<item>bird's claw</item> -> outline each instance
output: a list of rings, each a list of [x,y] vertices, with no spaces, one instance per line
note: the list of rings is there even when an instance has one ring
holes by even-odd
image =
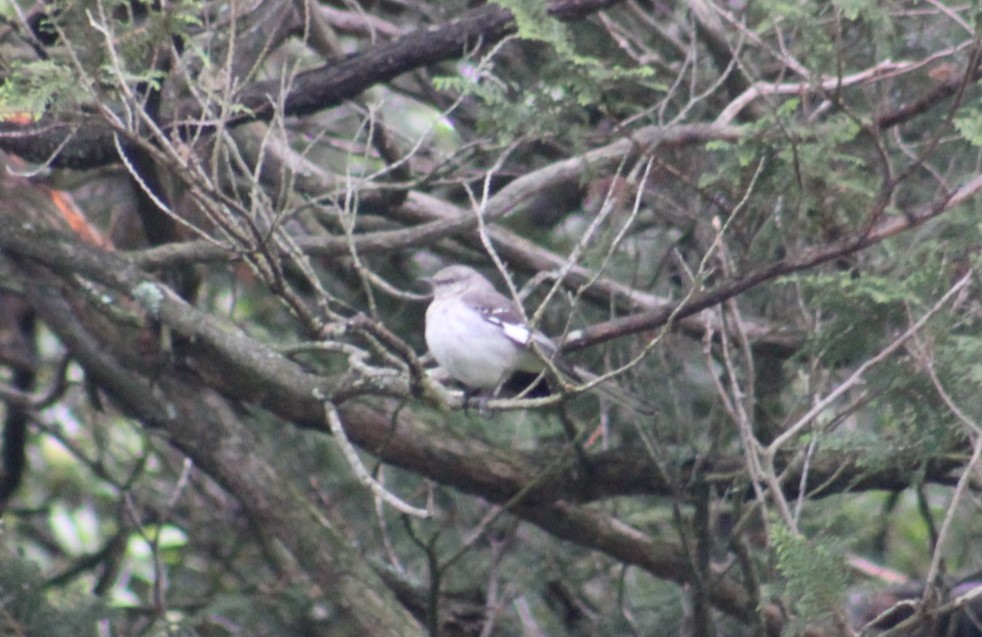
[[[489,398],[487,394],[479,390],[473,390],[469,389],[464,391],[463,408],[466,415],[468,412],[472,401],[476,402],[478,413],[483,417],[488,418],[492,415],[488,405]]]

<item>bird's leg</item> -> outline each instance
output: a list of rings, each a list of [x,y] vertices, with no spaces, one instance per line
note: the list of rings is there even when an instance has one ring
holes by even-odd
[[[585,449],[582,443],[582,436],[574,423],[567,410],[565,401],[561,401],[558,406],[558,412],[561,423],[566,434],[568,443],[572,446],[580,468],[587,476],[593,473],[593,466],[589,459]]]
[[[477,398],[478,412],[487,419],[492,415],[488,408],[488,401],[493,398],[497,398],[509,377],[507,375],[502,378],[491,392],[483,390],[466,389],[464,405],[466,410],[469,404],[470,399],[475,397]]]
[[[487,404],[489,398],[485,390],[469,388],[464,388],[463,408],[466,415],[470,407],[471,400],[475,398],[477,405],[479,414],[484,417],[489,417],[490,415]]]
[[[509,374],[505,374],[499,381],[491,393],[491,397],[497,398],[505,385],[509,378]]]

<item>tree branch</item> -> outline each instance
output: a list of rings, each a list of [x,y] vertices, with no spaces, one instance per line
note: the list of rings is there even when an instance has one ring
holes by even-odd
[[[685,304],[672,303],[655,310],[634,314],[570,332],[563,344],[563,350],[577,350],[614,338],[662,327],[672,318],[676,320],[691,316],[705,309],[719,304],[765,282],[790,274],[806,270],[855,253],[906,231],[920,226],[973,197],[982,189],[982,175],[945,196],[935,203],[916,212],[887,218],[861,235],[847,238],[833,243],[804,250],[800,256],[783,260],[759,268],[737,279],[723,283],[710,290],[696,294]]]
[[[319,68],[297,74],[287,94],[282,99],[276,99],[283,87],[280,78],[255,83],[244,88],[237,96],[233,112],[221,126],[225,129],[253,121],[271,119],[278,104],[283,104],[282,116],[302,116],[327,109],[357,96],[371,87],[418,68],[459,57],[477,48],[490,46],[516,30],[513,14],[500,6],[491,4],[439,25],[419,29],[392,41],[380,43],[344,60],[330,62]],[[49,162],[51,166],[71,168],[92,168],[119,161],[112,139],[115,131],[102,120],[92,119],[68,123],[56,121],[48,115],[37,124],[29,126],[0,122],[0,148],[34,162]],[[162,113],[161,127],[165,134],[177,129],[187,138],[215,130],[217,123],[197,98],[185,98],[168,113]],[[549,13],[558,20],[573,21],[613,5],[621,0],[559,0],[550,4]]]

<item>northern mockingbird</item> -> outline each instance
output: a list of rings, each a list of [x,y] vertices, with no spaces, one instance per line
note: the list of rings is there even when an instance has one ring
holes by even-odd
[[[544,334],[529,327],[512,301],[497,291],[493,284],[471,267],[455,265],[444,268],[426,280],[432,286],[433,298],[426,312],[425,340],[430,351],[439,364],[451,377],[473,390],[496,391],[515,372],[540,373],[546,367],[543,360],[534,350],[535,346],[564,375],[575,382],[588,382],[597,376],[576,368],[556,356],[557,346]],[[643,412],[648,412],[635,397],[630,397],[606,383],[600,388],[615,401]]]

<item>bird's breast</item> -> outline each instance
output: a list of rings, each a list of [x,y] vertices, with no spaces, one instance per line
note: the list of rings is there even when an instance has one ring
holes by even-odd
[[[495,389],[503,377],[516,369],[517,362],[523,354],[496,326],[489,323],[478,314],[465,308],[461,310],[460,305],[432,302],[427,311],[425,337],[429,350],[442,368],[454,379],[474,389]]]

